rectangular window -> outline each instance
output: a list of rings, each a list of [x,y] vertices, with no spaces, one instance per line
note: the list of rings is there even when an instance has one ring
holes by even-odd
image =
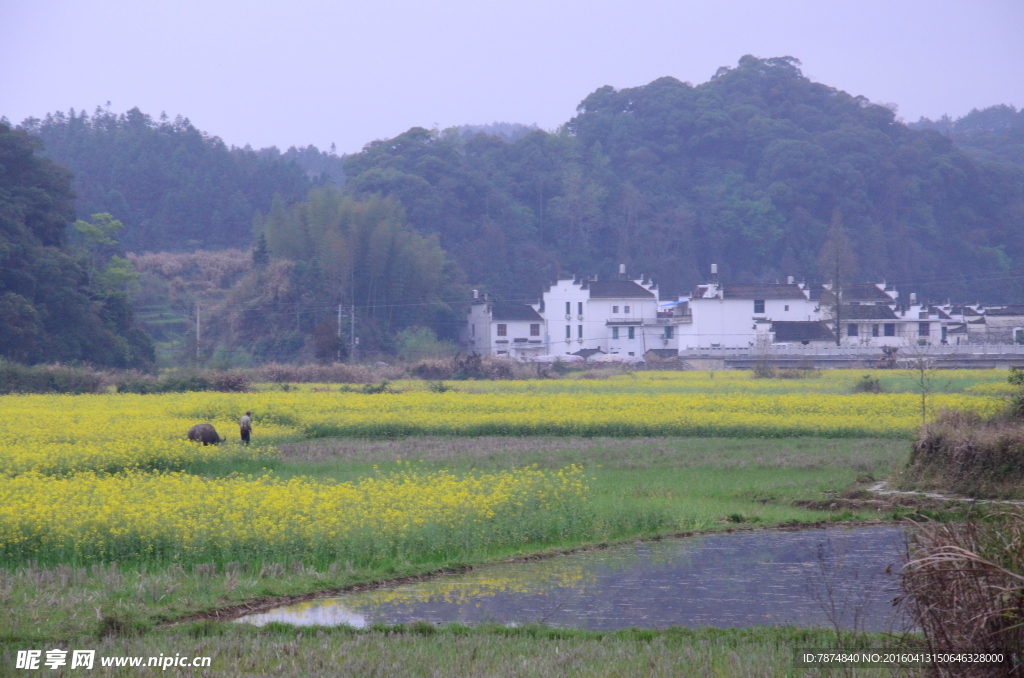
[[[583,314],[583,302],[578,302],[578,314],[581,315]]]
[[[629,312],[630,314],[630,306],[624,306],[624,313],[628,314]]]
[[[540,324],[530,324],[530,336],[540,336]]]
[[[565,303],[565,311],[566,315],[570,315],[571,313],[571,302],[567,301]]]
[[[765,300],[754,300],[754,314],[761,314],[765,313]]]
[[[617,327],[613,327],[612,330],[612,339],[615,340],[619,339],[619,328]]]
[[[507,336],[507,324],[497,324],[497,335],[502,337]]]
[[[612,308],[612,312],[613,314],[617,314],[619,311],[619,307],[617,306],[613,306]]]
[[[571,326],[566,324],[565,329],[565,338],[570,340],[571,336]]]
[[[674,328],[670,326],[666,326],[668,327],[665,327],[664,338],[668,339],[672,339],[673,337],[673,332]]]
[[[858,325],[850,323],[852,324],[848,324],[847,333],[848,337],[854,337],[858,336]]]
[[[627,328],[628,335],[628,339],[634,339],[635,337],[634,333],[635,329],[635,328],[631,326]]]
[[[784,305],[784,311],[787,312],[790,310],[789,307],[789,305]]]
[[[896,325],[893,323],[885,323],[883,327],[884,336],[888,337],[892,337],[896,336]]]
[[[873,324],[872,327],[872,337],[878,337],[879,335],[879,325],[877,324]]]
[[[578,325],[578,338],[583,338],[583,325]]]
[[[926,337],[930,336],[930,323],[919,323],[918,334],[922,337]]]

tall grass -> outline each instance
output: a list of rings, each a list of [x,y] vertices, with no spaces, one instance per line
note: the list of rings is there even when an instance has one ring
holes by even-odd
[[[904,594],[901,602],[923,633],[930,651],[940,653],[1002,653],[1006,659],[1002,665],[933,665],[933,674],[939,676],[1004,676],[1019,675],[1020,659],[1024,650],[1024,515],[1015,510],[961,523],[919,525],[912,538],[908,561],[901,574]]]

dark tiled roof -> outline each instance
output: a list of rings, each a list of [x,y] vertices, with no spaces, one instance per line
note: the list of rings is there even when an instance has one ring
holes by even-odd
[[[967,328],[965,324],[962,324],[951,327],[948,331],[948,333],[953,334],[965,334],[968,332]]]
[[[648,349],[644,356],[651,354],[663,360],[667,359],[678,358],[678,349]]]
[[[493,303],[491,309],[492,319],[496,321],[519,321],[542,322],[542,318],[531,306],[524,304],[513,304]]]
[[[727,284],[721,286],[724,299],[749,299],[753,300],[780,299],[807,299],[799,285],[781,284],[748,285],[740,284]]]
[[[879,301],[891,304],[894,300],[873,284],[865,283],[860,284],[852,284],[843,288],[843,299],[848,302],[861,301]],[[824,294],[830,291],[820,284],[816,284],[808,287],[809,298],[816,301],[821,299]]]
[[[775,342],[783,342],[826,341],[835,341],[835,335],[825,322],[811,321],[781,321],[772,323],[772,330],[775,334]]]
[[[1024,315],[1024,305],[1009,305],[1003,308],[988,309],[985,315],[992,316],[1020,316]]]
[[[605,281],[589,281],[586,285],[590,292],[590,298],[609,298],[613,299],[624,298],[654,298],[655,295],[651,292],[633,281],[627,280],[607,280]]]
[[[892,298],[881,290],[874,284],[853,284],[844,287],[842,295],[844,301],[878,301],[891,302]]]
[[[879,304],[861,305],[843,305],[841,311],[841,320],[893,320],[898,319],[893,310],[888,306]]]
[[[585,360],[593,355],[601,353],[601,354],[606,353],[599,349],[581,349],[572,355],[577,355],[583,357]]]

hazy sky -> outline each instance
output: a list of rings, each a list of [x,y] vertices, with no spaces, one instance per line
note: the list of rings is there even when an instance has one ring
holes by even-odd
[[[339,152],[354,152],[373,139],[392,137],[415,125],[427,127],[499,121],[534,123],[550,130],[569,119],[584,96],[602,85],[631,88],[667,74],[696,84],[705,81],[722,65],[735,65],[741,55],[798,57],[808,77],[878,102],[897,104],[904,119],[964,114],[971,109],[1004,102],[1024,107],[1024,0],[707,0],[702,2],[657,0],[515,0],[354,1],[181,0],[0,0],[0,113],[14,122],[56,110],[92,109],[108,101],[117,113],[136,106],[150,114],[186,115],[197,127],[239,146],[337,145]]]

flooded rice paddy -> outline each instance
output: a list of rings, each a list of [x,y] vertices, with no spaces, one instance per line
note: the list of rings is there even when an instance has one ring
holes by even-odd
[[[900,593],[898,577],[905,534],[897,527],[873,526],[795,531],[758,531],[643,542],[534,561],[484,566],[464,574],[440,576],[425,581],[307,601],[244,617],[238,621],[262,625],[272,621],[300,625],[349,625],[359,628],[371,625],[421,622],[475,624],[490,622],[511,625],[535,623],[594,630],[611,630],[629,627],[662,628],[673,626],[745,627],[763,625],[833,626],[870,631],[903,630],[906,621],[898,617],[891,601]]]

